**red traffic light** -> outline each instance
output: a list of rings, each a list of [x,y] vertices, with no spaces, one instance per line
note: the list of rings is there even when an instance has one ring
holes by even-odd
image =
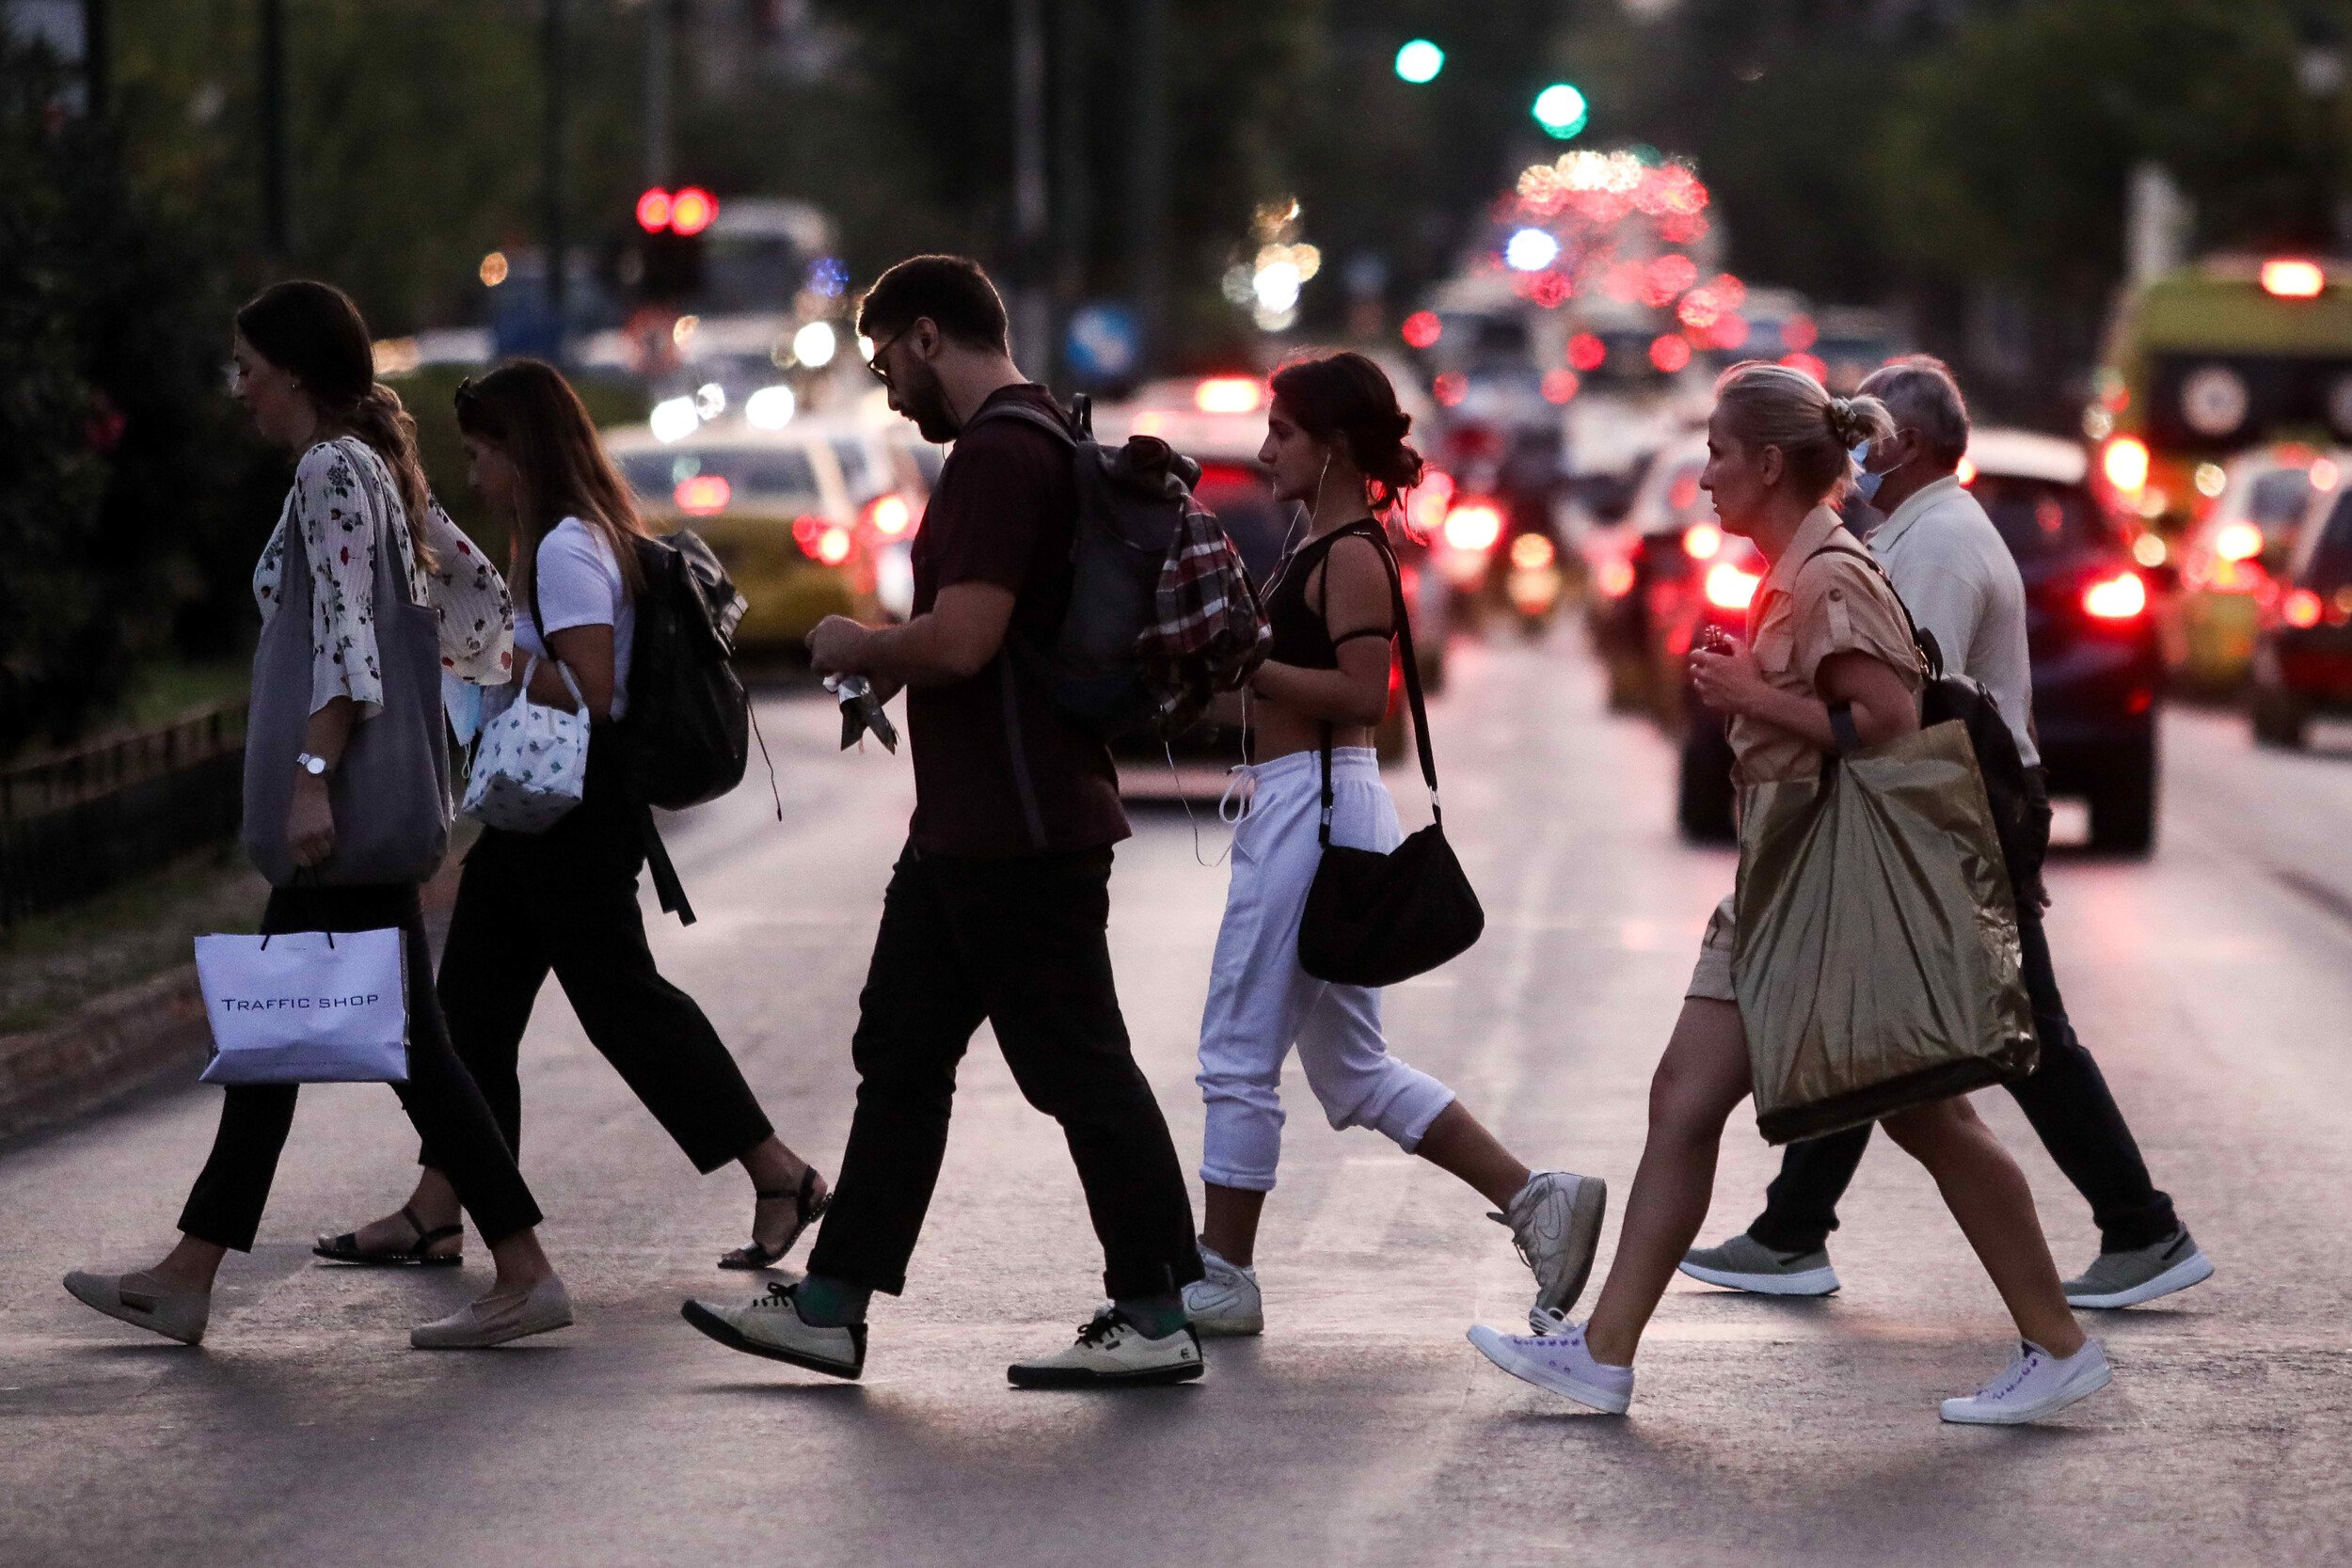
[[[690,186],[679,189],[671,198],[670,226],[675,233],[689,236],[703,232],[716,217],[719,206],[715,198],[702,188]]]
[[[691,237],[707,230],[719,213],[719,202],[709,192],[691,185],[674,193],[659,188],[646,189],[639,198],[635,209],[636,221],[648,234],[666,231]]]

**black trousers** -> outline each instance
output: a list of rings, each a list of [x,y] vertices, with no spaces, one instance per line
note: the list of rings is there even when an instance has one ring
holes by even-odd
[[[420,1135],[449,1155],[443,1167],[485,1241],[493,1243],[539,1223],[542,1217],[485,1100],[453,1048],[433,983],[431,957],[417,888],[411,885],[278,888],[268,900],[260,928],[265,933],[368,930],[397,927],[405,931],[409,1020],[409,1080],[394,1088]],[[238,1251],[250,1251],[294,1111],[298,1088],[289,1085],[229,1085],[214,1148],[180,1217],[180,1229],[192,1237]]]
[[[544,833],[485,831],[467,857],[439,974],[439,994],[458,1056],[478,1084],[509,1148],[519,1151],[521,1122],[518,1049],[538,994],[552,971],[592,1041],[701,1173],[716,1170],[771,1136],[773,1128],[700,1006],[659,973],[646,940],[636,881],[645,855],[642,812],[627,784],[627,730],[602,723],[593,730],[583,801]],[[438,1144],[428,1138],[421,1162],[446,1169]]]
[[[2042,859],[2047,852],[2050,815],[2046,797],[2041,800],[2038,851],[2019,908],[2023,981],[2032,1007],[2040,1048],[2036,1072],[2007,1086],[2053,1159],[2091,1207],[2105,1250],[2137,1249],[2165,1239],[2179,1227],[2169,1196],[2154,1188],[2138,1147],[2094,1058],[2079,1040],[2068,1018],[2055,974],[2038,896]],[[1748,1230],[1763,1245],[1788,1253],[1818,1250],[1837,1225],[1836,1208],[1858,1167],[1873,1129],[1868,1125],[1788,1147],[1781,1172],[1769,1187],[1766,1210]]]
[[[1187,1190],[1165,1118],[1135,1060],[1116,995],[1106,940],[1111,850],[981,860],[922,855],[910,845],[898,861],[888,888],[851,1053],[861,1084],[840,1177],[810,1259],[809,1272],[898,1294],[944,1158],[958,1065],[983,1019],[992,1023],[1014,1079],[1029,1103],[1060,1122],[1105,1257],[1104,1291],[1116,1300],[1172,1292],[1201,1275]]]

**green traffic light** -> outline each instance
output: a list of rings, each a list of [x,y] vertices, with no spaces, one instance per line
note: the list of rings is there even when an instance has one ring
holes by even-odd
[[[1415,39],[1402,46],[1395,56],[1394,69],[1398,77],[1410,84],[1422,85],[1434,80],[1442,70],[1445,58],[1444,51],[1427,39]]]
[[[1533,116],[1547,134],[1555,139],[1569,139],[1581,133],[1588,122],[1589,107],[1585,95],[1573,85],[1563,82],[1549,85],[1537,95],[1532,108]]]

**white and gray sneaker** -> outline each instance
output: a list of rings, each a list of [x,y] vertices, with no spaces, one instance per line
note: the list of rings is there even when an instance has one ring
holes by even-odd
[[[1634,1377],[1633,1369],[1599,1363],[1586,1347],[1582,1324],[1562,1323],[1558,1332],[1527,1336],[1510,1336],[1482,1323],[1468,1330],[1469,1341],[1492,1363],[1515,1377],[1610,1415],[1623,1415],[1629,1405]]]
[[[1715,1247],[1689,1249],[1680,1266],[1680,1272],[1702,1282],[1754,1293],[1786,1296],[1826,1296],[1841,1289],[1825,1248],[1801,1253],[1784,1253],[1769,1247],[1743,1231]]]
[[[2066,1281],[2063,1287],[2069,1305],[2076,1308],[2113,1309],[2140,1305],[2200,1284],[2213,1275],[2215,1267],[2184,1227],[2149,1247],[2101,1252],[2081,1275]]]
[[[1013,1386],[1026,1388],[1072,1388],[1170,1385],[1201,1378],[1206,1368],[1198,1334],[1189,1323],[1168,1336],[1150,1338],[1116,1307],[1104,1307],[1080,1330],[1073,1344],[1064,1351],[1008,1367],[1008,1379]]]
[[[1183,1299],[1193,1327],[1203,1337],[1244,1337],[1263,1333],[1263,1298],[1254,1269],[1234,1265],[1203,1244],[1199,1250],[1206,1272],[1203,1277],[1184,1287]]]
[[[1510,1203],[1507,1213],[1489,1212],[1489,1217],[1509,1227],[1520,1258],[1535,1275],[1538,1291],[1531,1314],[1563,1315],[1572,1307],[1589,1279],[1608,1200],[1605,1180],[1560,1170],[1535,1173]]]
[[[732,1349],[777,1360],[833,1376],[854,1380],[861,1375],[866,1344],[866,1326],[862,1323],[836,1326],[809,1324],[797,1310],[797,1282],[771,1282],[766,1295],[739,1307],[691,1299],[682,1306],[682,1318],[705,1335]]]
[[[2027,1423],[2058,1412],[2107,1386],[2113,1375],[2099,1339],[2088,1339],[2074,1355],[2059,1359],[2027,1340],[2020,1343],[2019,1354],[2001,1374],[1973,1396],[1945,1400],[1941,1405],[1941,1418],[1947,1423],[2001,1425]]]

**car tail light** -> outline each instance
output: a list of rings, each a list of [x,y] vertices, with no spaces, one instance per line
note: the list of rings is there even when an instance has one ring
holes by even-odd
[[[2088,614],[2099,620],[2121,621],[2136,618],[2145,611],[2148,602],[2145,583],[2136,571],[2124,571],[2094,580],[2085,589],[2082,605]]]
[[[1620,558],[1612,558],[1601,563],[1595,576],[1595,585],[1604,597],[1614,599],[1622,598],[1632,589],[1635,577],[1634,568],[1629,562]]]
[[[1466,552],[1484,552],[1492,548],[1501,537],[1503,525],[1502,512],[1495,502],[1481,499],[1468,499],[1457,503],[1448,512],[1443,527],[1444,542],[1454,549]]]
[[[2261,555],[2265,541],[2260,529],[2249,523],[2240,521],[2227,524],[2218,530],[2214,537],[2213,549],[2216,556],[2224,561],[2234,562],[2249,561]]]
[[[2276,297],[2305,299],[2318,297],[2327,286],[2327,275],[2321,265],[2307,260],[2278,258],[2265,261],[2260,267],[2260,282],[2265,292]]]
[[[904,497],[896,493],[887,493],[872,499],[865,509],[863,520],[871,531],[885,539],[895,540],[908,534],[915,526],[916,516],[912,506]]]
[[[817,560],[827,565],[838,565],[847,560],[851,550],[852,543],[849,531],[834,525],[824,530],[818,537],[814,553]]]
[[[1722,550],[1724,536],[1719,527],[1707,523],[1693,524],[1685,531],[1682,544],[1684,551],[1693,561],[1711,560]]]
[[[1719,562],[1709,570],[1706,579],[1705,594],[1708,602],[1719,609],[1743,610],[1749,607],[1761,582],[1760,575],[1744,570],[1729,562]]]
[[[674,501],[679,510],[691,515],[706,516],[724,511],[731,499],[731,484],[723,475],[694,475],[680,481],[674,489]]]
[[[1406,509],[1406,527],[1415,539],[1424,544],[1440,532],[1454,492],[1454,483],[1451,475],[1442,469],[1431,467],[1424,470],[1420,483],[1409,492]]]
[[[2307,629],[2317,626],[2323,618],[2326,607],[2319,595],[2308,588],[2297,588],[2286,594],[2281,604],[2280,614],[2286,624],[2298,629]]]
[[[2150,452],[2145,443],[2133,436],[2120,436],[2109,441],[2102,456],[2102,473],[2116,490],[2136,493],[2145,485],[2150,472]]]
[[[1956,467],[1955,474],[1959,483],[1963,487],[1972,486],[1978,476],[1979,471],[1972,459],[1963,454]]]
[[[1264,388],[1256,378],[1232,376],[1209,377],[1199,383],[1195,390],[1195,404],[1202,412],[1219,414],[1245,414],[1256,411],[1263,404]]]
[[[1512,543],[1509,553],[1512,566],[1526,571],[1539,571],[1552,566],[1557,552],[1552,541],[1543,533],[1530,532],[1520,534]]]

